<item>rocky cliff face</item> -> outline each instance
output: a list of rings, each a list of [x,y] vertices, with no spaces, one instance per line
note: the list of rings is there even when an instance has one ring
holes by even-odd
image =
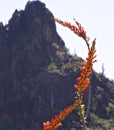
[[[35,1],[31,2],[28,2],[24,10],[20,11],[16,10],[15,11],[12,17],[9,21],[8,25],[4,26],[0,23],[0,130],[42,130],[42,122],[49,120],[57,114],[63,109],[67,106],[71,104],[74,100],[75,95],[73,85],[75,83],[75,79],[79,74],[79,69],[82,64],[82,59],[78,57],[70,55],[67,50],[64,43],[56,31],[56,27],[54,21],[52,20],[53,14],[46,8],[44,4],[39,1]],[[114,107],[113,102],[114,96],[114,89],[113,91],[114,84],[103,76],[94,73],[92,77],[93,82],[92,87],[94,87],[91,91],[92,98],[93,104],[91,104],[91,115],[89,119],[91,123],[90,126],[94,123],[94,127],[100,123],[93,122],[90,119],[96,118],[94,114],[101,118],[108,120],[109,118],[113,120],[114,115],[112,111]],[[74,124],[71,123],[79,118],[72,114],[63,122],[63,126],[59,130],[66,130],[74,127]],[[75,122],[75,127],[78,127],[78,123]],[[102,123],[99,124],[102,125]]]

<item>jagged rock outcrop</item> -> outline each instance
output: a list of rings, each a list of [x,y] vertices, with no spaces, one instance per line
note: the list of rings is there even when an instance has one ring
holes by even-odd
[[[51,120],[54,116],[56,114],[67,106],[73,103],[75,95],[73,85],[77,76],[79,75],[79,69],[82,64],[82,59],[78,57],[70,55],[67,50],[64,43],[56,31],[56,27],[54,22],[52,19],[53,15],[45,6],[45,4],[38,1],[34,1],[32,2],[28,2],[24,10],[20,11],[16,10],[15,11],[12,17],[9,21],[8,25],[4,26],[0,23],[0,130],[43,130],[42,125],[43,121]],[[91,91],[93,104],[90,111],[92,116],[89,119],[91,123],[90,125],[91,127],[93,123],[91,120],[96,117],[92,115],[95,114],[101,118],[108,119],[113,117],[114,89],[113,91],[114,84],[103,76],[98,74],[94,72],[92,80],[93,82],[92,86],[93,88]],[[71,128],[74,124],[71,123],[75,120],[78,120],[78,116],[76,117],[73,113],[63,122],[63,126],[59,130],[66,130]],[[79,127],[79,123],[75,123],[75,127]],[[94,127],[96,125],[94,122]]]

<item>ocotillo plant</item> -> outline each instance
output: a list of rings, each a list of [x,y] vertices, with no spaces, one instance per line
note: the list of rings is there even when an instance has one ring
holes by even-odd
[[[78,112],[80,116],[82,124],[82,130],[87,130],[86,124],[87,122],[85,111],[85,106],[83,102],[83,97],[84,93],[87,89],[90,82],[90,76],[92,73],[93,63],[97,61],[95,60],[96,56],[95,54],[96,50],[95,49],[96,39],[93,40],[91,47],[90,47],[89,43],[89,39],[90,39],[86,34],[86,32],[79,22],[78,22],[74,19],[76,26],[75,25],[71,25],[71,23],[65,22],[62,21],[62,20],[55,18],[52,19],[54,20],[60,24],[68,28],[72,31],[78,36],[84,39],[85,42],[87,46],[88,50],[88,56],[84,62],[83,66],[84,67],[80,68],[81,72],[79,77],[77,79],[77,84],[75,85],[74,86],[76,90],[76,101],[71,105],[67,107],[56,116],[50,121],[44,122],[43,125],[43,129],[46,130],[54,130],[61,126],[62,125],[61,121],[65,119],[74,109],[78,108],[79,112]]]

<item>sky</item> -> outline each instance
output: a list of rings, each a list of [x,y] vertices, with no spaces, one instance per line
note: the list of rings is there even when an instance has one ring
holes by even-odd
[[[51,11],[56,18],[60,18],[64,21],[72,22],[70,23],[75,24],[73,20],[74,17],[78,22],[80,22],[86,31],[88,36],[91,38],[90,43],[96,38],[96,47],[97,61],[94,65],[94,69],[97,73],[102,72],[102,65],[104,68],[104,75],[108,78],[112,80],[114,80],[114,58],[113,60],[114,54],[114,37],[113,39],[114,31],[114,0],[67,0],[39,0],[45,3],[47,8]],[[72,32],[68,29],[56,23],[57,31],[58,33],[62,38],[65,42],[65,44],[71,54],[76,54],[84,59],[87,57],[87,50],[86,45],[82,39],[78,37]],[[0,22],[2,22],[5,24],[7,24],[12,15],[15,10],[16,9],[20,10],[24,9],[26,4],[28,0],[2,0],[0,3]]]

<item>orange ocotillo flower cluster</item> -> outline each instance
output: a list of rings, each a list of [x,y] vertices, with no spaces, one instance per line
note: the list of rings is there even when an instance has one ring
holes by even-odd
[[[80,102],[78,99],[75,103],[74,101],[74,104],[67,107],[62,111],[61,111],[59,115],[55,116],[55,118],[51,120],[51,122],[48,121],[43,123],[43,127],[44,129],[42,130],[54,130],[58,128],[58,127],[62,125],[61,122],[61,121],[65,119],[69,114],[70,113],[75,109],[76,109],[76,106],[77,108],[80,103]]]
[[[95,57],[96,57],[95,54],[96,50],[95,49],[96,38],[93,42],[91,48],[90,48],[88,43],[89,39],[90,38],[86,36],[86,32],[83,27],[82,27],[80,23],[79,23],[74,19],[77,26],[71,25],[71,23],[65,22],[64,22],[61,20],[54,18],[55,21],[66,27],[67,27],[77,35],[80,37],[82,37],[85,41],[87,45],[89,53],[88,51],[88,58],[87,56],[85,63],[84,61],[84,65],[81,69],[81,72],[80,77],[76,80],[78,81],[77,85],[74,85],[74,86],[78,92],[80,94],[78,95],[83,95],[83,94],[87,88],[90,81],[89,78],[90,74],[91,76],[92,71],[92,67],[94,62],[96,62]],[[49,122],[49,121],[43,123],[43,130],[54,130],[58,128],[58,127],[62,125],[61,122],[63,120],[75,109],[82,104],[82,102],[81,98],[78,98],[74,103],[74,104],[67,107],[62,111],[61,111],[59,115],[55,116],[56,117]]]
[[[80,37],[81,37],[85,40],[88,47],[89,49],[89,45],[88,42],[90,39],[86,34],[86,32],[80,23],[78,22],[74,19],[75,22],[77,26],[73,25],[71,25],[71,23],[65,21],[64,23],[62,20],[61,20],[57,18],[54,18],[55,21],[64,26],[67,27],[77,35]]]
[[[92,73],[92,67],[94,62],[96,62],[95,58],[96,58],[95,52],[96,52],[95,48],[96,40],[97,39],[95,39],[92,44],[92,46],[90,49],[89,47],[88,58],[86,58],[86,62],[85,60],[84,65],[81,69],[81,73],[79,78],[77,78],[78,83],[76,84],[78,85],[74,85],[74,86],[79,93],[83,93],[87,88],[89,83],[90,82],[89,77]]]
[[[94,56],[96,50],[95,49],[96,38],[93,42],[92,45],[91,49],[89,46],[88,42],[90,38],[86,35],[86,32],[79,22],[78,22],[74,19],[75,22],[77,26],[71,25],[71,23],[67,22],[63,22],[63,21],[57,18],[54,18],[55,21],[64,26],[67,27],[77,35],[80,37],[82,37],[85,41],[87,45],[89,53],[88,54],[88,58],[85,60],[88,60],[84,62],[84,67],[81,68],[81,72],[82,70],[80,77],[76,80],[78,80],[78,84],[76,85],[75,86],[75,87],[78,91],[83,92],[86,90],[88,85],[90,81],[89,82],[89,77],[92,72],[92,66],[93,62],[95,62],[94,60],[96,56]]]

